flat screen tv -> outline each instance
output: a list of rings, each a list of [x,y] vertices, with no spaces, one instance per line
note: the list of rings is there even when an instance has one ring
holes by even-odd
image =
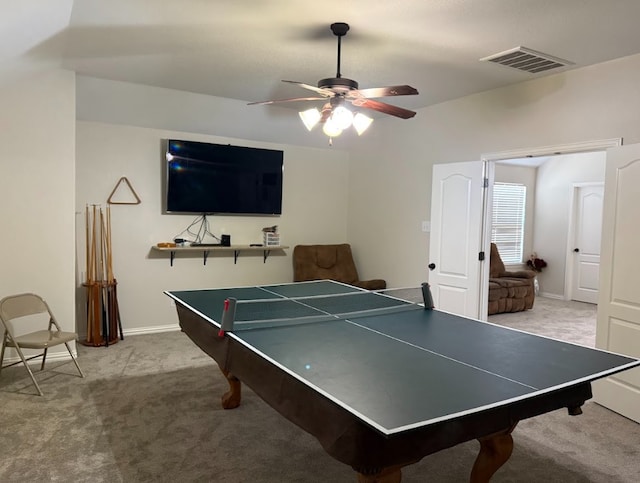
[[[280,215],[282,211],[283,151],[169,139],[166,143],[166,159],[164,213],[236,214],[241,215]]]

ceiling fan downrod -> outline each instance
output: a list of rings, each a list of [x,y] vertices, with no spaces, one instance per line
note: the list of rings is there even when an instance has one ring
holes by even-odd
[[[341,78],[341,74],[340,70],[341,64],[341,38],[346,35],[349,29],[350,28],[348,24],[341,22],[333,23],[330,27],[332,31],[338,38],[337,61],[337,71],[336,78]]]

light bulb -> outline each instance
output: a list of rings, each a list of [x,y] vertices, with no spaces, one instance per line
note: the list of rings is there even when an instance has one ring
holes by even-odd
[[[299,115],[305,126],[310,132],[316,124],[317,124],[321,117],[321,113],[316,108],[312,108],[305,111],[299,112]]]
[[[333,111],[331,118],[333,122],[338,128],[342,130],[346,129],[350,127],[353,121],[353,116],[352,112],[343,106],[337,106]]]
[[[373,119],[367,116],[360,113],[357,113],[354,117],[353,121],[353,125],[359,135],[366,131],[373,121]]]
[[[323,132],[328,136],[331,137],[335,137],[339,136],[342,132],[342,131],[343,130],[336,126],[331,117],[324,124],[323,128]]]

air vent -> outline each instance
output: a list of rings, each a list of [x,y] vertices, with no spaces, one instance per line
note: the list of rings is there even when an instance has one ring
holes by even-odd
[[[530,73],[537,73],[559,68],[574,64],[571,62],[557,58],[550,55],[541,53],[534,50],[522,47],[517,47],[512,49],[480,59],[480,61],[486,61],[496,63]]]

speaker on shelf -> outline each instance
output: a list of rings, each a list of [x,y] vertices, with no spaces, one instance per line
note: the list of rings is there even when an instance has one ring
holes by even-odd
[[[224,246],[230,246],[231,244],[231,239],[230,235],[222,234],[221,237],[221,245]]]

